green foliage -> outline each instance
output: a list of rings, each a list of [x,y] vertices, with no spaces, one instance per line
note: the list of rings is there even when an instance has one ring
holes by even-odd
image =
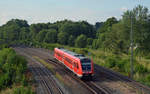
[[[148,86],[150,86],[150,75],[145,76],[147,77],[142,77],[136,80]]]
[[[56,43],[57,39],[57,31],[54,29],[49,29],[47,32],[46,36],[45,37],[44,41],[48,43]]]
[[[8,44],[3,43],[5,44],[0,44],[0,50],[4,48],[8,48]]]
[[[29,34],[28,36],[29,32],[30,32],[28,27],[24,27],[19,30],[21,31],[19,35],[19,40],[25,40],[30,38]]]
[[[88,50],[85,48],[81,48],[83,49],[74,49],[74,52],[85,55],[86,54],[88,54]]]
[[[150,54],[148,53],[145,57],[145,59],[150,59]]]
[[[51,49],[49,50],[54,50],[54,48],[59,47],[63,47],[59,44],[53,44],[43,43],[42,46],[42,48]]]
[[[41,31],[37,34],[36,39],[40,42],[44,42],[44,39],[48,31],[47,30],[43,30]]]
[[[130,31],[131,26],[130,22],[131,24],[131,16],[132,18],[133,24],[134,40],[134,45],[138,46],[137,47],[138,50],[139,48],[140,52],[149,51],[150,44],[149,46],[148,42],[150,37],[149,33],[150,27],[149,29],[149,24],[150,22],[148,20],[149,15],[150,15],[147,8],[140,5],[136,7],[132,10],[128,10],[128,11],[124,13],[123,18],[122,20],[124,24],[123,25],[128,28],[122,30],[124,31],[121,31],[125,34],[126,31]],[[129,42],[129,38],[128,36],[128,40]],[[127,36],[126,34],[125,36]]]
[[[0,51],[0,72],[1,70],[0,77],[0,89],[5,88],[9,86],[10,86],[15,83],[19,83],[23,80],[24,74],[27,68],[27,62],[22,56],[18,56],[13,49],[7,48],[6,50],[6,48]]]
[[[105,21],[101,28],[99,28],[97,32],[97,36],[99,36],[99,34],[106,32],[111,32],[111,29],[112,25],[117,23],[118,22],[116,18],[114,17],[110,18],[108,18],[106,22]]]
[[[28,88],[21,86],[23,87],[17,88],[16,87],[13,91],[13,94],[34,94],[36,93],[32,92],[31,87],[28,87]]]
[[[65,45],[67,44],[68,39],[69,35],[65,32],[60,32],[58,35],[58,43]]]
[[[86,35],[88,37],[94,38],[95,36],[95,32],[96,34],[94,27],[87,22],[85,21],[78,22],[74,22],[66,20],[61,22],[64,24],[61,24],[59,31],[60,32],[66,32],[66,33],[75,37],[77,37],[82,34]]]
[[[31,24],[30,27],[30,31],[31,39],[34,40],[35,40],[38,33],[43,30],[48,28],[47,24],[37,23],[39,24]]]
[[[87,45],[92,45],[93,41],[93,39],[91,38],[87,38]]]
[[[125,59],[121,59],[121,57],[119,56],[110,56],[106,58],[104,58],[104,59],[106,63],[103,65],[106,67],[111,68],[122,73],[126,74],[130,73],[130,58],[129,57]],[[150,72],[148,70],[148,69],[141,64],[139,64],[135,59],[134,62],[134,73],[137,74],[135,73],[142,74]]]
[[[71,35],[68,40],[68,45],[70,46],[74,46],[75,38],[75,37]]]
[[[128,53],[130,45],[130,40],[131,22],[131,17],[132,19],[132,25],[134,37],[133,36],[134,44],[134,45],[138,51],[138,53],[147,53],[147,51],[150,51],[150,46],[148,43],[150,40],[150,29],[149,25],[150,21],[148,20],[150,15],[147,8],[139,5],[132,10],[130,10],[126,11],[123,15],[123,19],[122,19],[119,21],[115,20],[117,19],[113,17],[108,19],[107,20],[97,31],[97,39],[94,40],[92,46],[92,48],[100,48],[107,49],[114,52],[115,53],[121,52]]]
[[[106,61],[106,65],[104,65],[110,68],[112,68],[116,66],[117,62],[117,60],[115,58],[111,57],[109,58],[107,58]]]
[[[134,71],[140,73],[144,73],[148,72],[148,69],[143,66],[144,65],[139,64],[135,64],[134,69]]]
[[[1,38],[5,40],[6,42],[10,42],[15,40],[19,40],[20,39],[19,34],[20,36],[20,32],[22,28],[28,28],[29,26],[26,21],[23,20],[13,19],[9,21],[4,25],[0,27],[0,34]]]
[[[86,44],[87,41],[87,37],[85,35],[81,35],[79,36],[78,36],[75,42],[76,47],[78,47],[82,48],[86,47],[87,42]]]

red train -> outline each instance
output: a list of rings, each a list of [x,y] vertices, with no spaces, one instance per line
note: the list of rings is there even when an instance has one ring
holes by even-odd
[[[68,50],[61,48],[55,48],[54,51],[54,58],[55,58],[61,62],[69,69],[79,77],[85,77],[89,76],[87,77],[92,77],[94,73],[93,61],[81,54],[77,54]]]

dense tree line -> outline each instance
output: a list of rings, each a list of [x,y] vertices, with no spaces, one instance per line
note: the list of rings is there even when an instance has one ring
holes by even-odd
[[[75,42],[78,37],[82,35],[83,35],[88,38],[92,39],[95,38],[96,34],[96,30],[94,26],[85,21],[79,22],[67,21],[69,20],[60,21],[53,23],[46,23],[48,24],[42,23],[28,25],[27,21],[23,20],[15,19],[13,19],[9,21],[4,25],[0,27],[0,42],[1,44],[4,40],[6,44],[7,43],[11,43],[16,41],[20,41],[37,42],[54,43],[59,43],[65,45],[75,46]],[[86,44],[83,46],[81,47],[86,47],[87,44]],[[76,41],[79,42],[81,41]],[[85,41],[87,41],[86,39]],[[80,47],[79,45],[78,47]]]
[[[121,52],[119,51],[126,53],[129,51],[130,45],[130,37],[131,19],[133,23],[134,41],[134,48],[135,46],[137,52],[145,52],[150,51],[150,43],[149,45],[150,37],[150,15],[147,8],[139,5],[132,10],[129,10],[123,13],[122,18],[123,19],[117,20],[115,17],[109,18],[104,22],[98,22],[94,25],[92,25],[85,21],[74,22],[69,20],[59,21],[58,21],[54,23],[41,23],[28,25],[27,21],[23,20],[15,19],[13,19],[9,21],[4,25],[0,27],[0,44],[3,43],[12,43],[12,44],[20,42],[21,43],[25,43],[29,45],[33,45],[35,43],[58,43],[64,45],[74,46],[83,48],[85,47],[89,47],[95,49],[100,49],[98,48],[109,50],[111,50],[115,52]]]

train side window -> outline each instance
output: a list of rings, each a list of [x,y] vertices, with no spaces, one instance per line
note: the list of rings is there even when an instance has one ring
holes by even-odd
[[[79,68],[78,63],[76,63],[77,67],[77,70]]]
[[[78,69],[79,67],[78,68],[78,63],[74,62],[73,61],[74,67]]]
[[[66,61],[71,64],[72,62],[72,60],[67,57],[65,57]]]

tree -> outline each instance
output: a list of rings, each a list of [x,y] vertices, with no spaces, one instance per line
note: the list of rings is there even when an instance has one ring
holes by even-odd
[[[18,25],[20,28],[25,27],[29,27],[29,26],[26,20],[14,19],[13,19],[9,21],[5,24],[9,26],[14,25]]]
[[[31,30],[30,35],[31,35],[33,40],[35,40],[38,33],[42,30],[48,29],[48,25],[43,23],[40,23],[36,24],[31,24],[30,27],[30,32]]]
[[[86,35],[88,37],[94,38],[96,34],[96,32],[94,26],[85,21],[78,22],[74,22],[66,20],[64,21],[62,21],[59,29],[59,32],[65,32],[69,34],[70,35],[74,35],[72,36],[76,37],[82,34]]]
[[[134,45],[136,45],[138,49],[145,50],[150,50],[149,48],[150,46],[148,42],[150,37],[149,26],[149,20],[148,20],[150,13],[149,15],[148,8],[144,7],[140,5],[138,5],[138,6],[133,9],[134,10],[129,10],[124,13],[123,18],[124,26],[128,27],[128,30],[126,30],[127,31],[130,31],[131,26],[130,22],[131,24],[131,19],[132,17],[133,27],[133,35],[134,35],[133,39],[134,41]],[[124,31],[125,32],[125,29]],[[128,38],[129,40],[129,37]]]
[[[104,22],[102,26],[100,26],[102,27],[98,29],[97,34],[98,36],[99,34],[100,33],[112,31],[111,30],[112,25],[118,23],[117,19],[114,17],[110,17],[112,18],[108,18],[106,22]]]
[[[70,46],[74,46],[75,37],[71,35],[68,40],[68,45]]]
[[[67,45],[67,43],[69,35],[65,32],[60,32],[58,35],[58,43],[65,45]]]
[[[48,43],[55,43],[57,40],[57,31],[54,29],[50,29],[46,31],[48,32],[47,33],[45,37],[44,41]]]
[[[30,32],[29,29],[30,28],[24,27],[20,29],[22,30],[21,31],[19,35],[19,40],[26,40],[30,38],[29,33]]]
[[[16,19],[13,19],[9,21],[4,25],[0,27],[0,37],[2,37],[5,41],[10,42],[15,41],[20,39],[20,33],[22,30],[22,28],[29,28],[29,26],[27,22],[28,21]]]
[[[36,38],[39,42],[43,42],[48,31],[47,30],[44,30],[40,31],[36,37]]]
[[[20,27],[14,24],[15,25],[12,25],[4,27],[3,31],[4,29],[3,33],[3,36],[6,41],[12,41],[20,39],[19,38]]]
[[[82,48],[86,47],[87,43],[87,37],[86,36],[82,34],[83,35],[78,36],[75,42],[76,47],[78,47]]]
[[[92,45],[93,39],[91,38],[87,38],[87,45]]]
[[[95,27],[96,31],[97,29],[98,31],[99,27],[100,29],[103,24],[103,22],[96,22]]]

